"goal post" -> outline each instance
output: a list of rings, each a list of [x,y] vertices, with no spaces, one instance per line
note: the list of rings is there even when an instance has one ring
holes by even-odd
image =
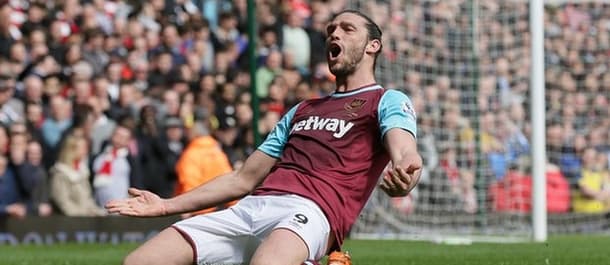
[[[546,109],[545,98],[544,75],[544,0],[530,0],[530,10],[529,14],[531,38],[531,67],[530,88],[531,100],[532,148],[532,175],[533,181],[532,204],[533,241],[538,242],[545,242],[547,238],[547,218],[546,211],[547,207],[546,196],[546,168],[545,113]]]

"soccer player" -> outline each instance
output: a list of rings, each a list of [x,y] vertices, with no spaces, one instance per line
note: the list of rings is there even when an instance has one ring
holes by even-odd
[[[327,26],[327,58],[330,70],[336,77],[336,90],[331,96],[300,102],[284,116],[267,138],[237,171],[219,177],[187,193],[168,199],[163,199],[150,192],[130,188],[132,198],[110,202],[106,206],[109,212],[123,215],[146,217],[179,214],[209,207],[244,197],[236,205],[226,210],[194,217],[180,221],[156,235],[127,256],[123,264],[205,264],[298,265],[307,260],[319,260],[330,251],[339,249],[371,193],[378,184],[389,196],[405,196],[418,182],[423,161],[416,149],[416,118],[410,101],[406,95],[395,90],[386,90],[375,81],[374,72],[376,59],[382,48],[380,29],[371,19],[357,11],[343,11],[334,17]],[[390,161],[390,167],[384,171]]]

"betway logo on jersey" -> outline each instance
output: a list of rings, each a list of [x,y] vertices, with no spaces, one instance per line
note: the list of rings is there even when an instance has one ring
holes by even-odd
[[[341,138],[355,125],[351,122],[347,122],[347,121],[335,118],[322,118],[318,116],[311,116],[308,118],[295,123],[290,133],[297,131],[319,130],[323,130],[333,132],[333,137],[337,138]]]

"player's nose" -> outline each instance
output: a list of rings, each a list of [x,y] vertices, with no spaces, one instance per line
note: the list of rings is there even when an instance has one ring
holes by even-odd
[[[338,29],[336,29],[329,33],[329,35],[327,37],[329,41],[341,40],[339,39],[341,39],[340,34],[340,30]]]

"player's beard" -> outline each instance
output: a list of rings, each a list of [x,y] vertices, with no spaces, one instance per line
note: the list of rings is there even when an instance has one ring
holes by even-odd
[[[353,74],[356,70],[359,64],[362,60],[364,55],[364,51],[366,47],[367,43],[365,42],[361,49],[354,48],[345,50],[344,58],[330,67],[330,72],[337,77],[341,77],[346,76]]]

